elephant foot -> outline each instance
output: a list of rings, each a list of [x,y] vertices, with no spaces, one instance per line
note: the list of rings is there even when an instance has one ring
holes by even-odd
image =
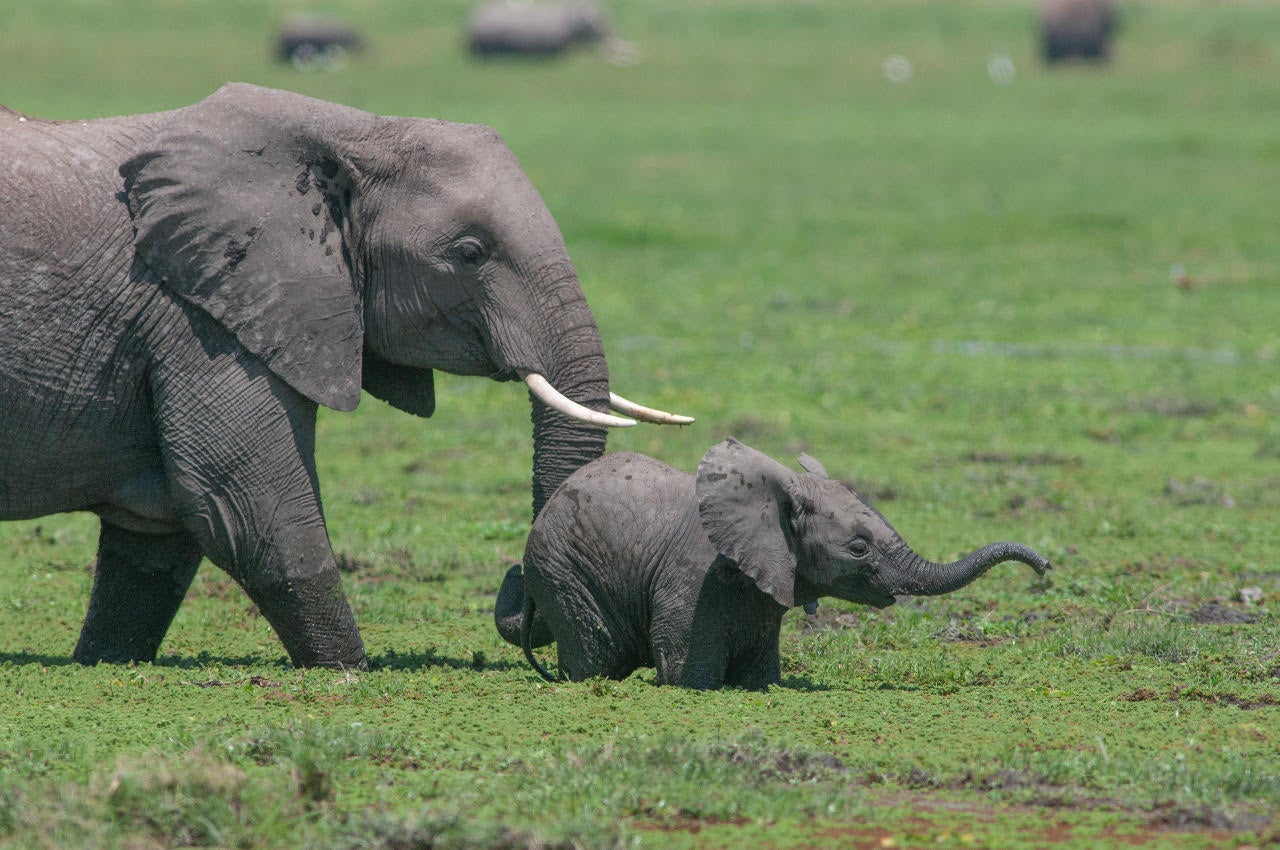
[[[317,667],[366,670],[368,663],[363,644],[352,613],[343,593],[337,567],[311,576],[259,587],[246,587],[246,591],[282,641],[294,666],[301,668]]]

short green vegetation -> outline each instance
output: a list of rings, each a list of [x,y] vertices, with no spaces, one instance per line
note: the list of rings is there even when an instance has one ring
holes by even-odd
[[[367,398],[355,414],[322,413],[319,456],[331,534],[375,669],[363,674],[295,670],[245,595],[218,570],[203,568],[154,666],[80,668],[69,661],[89,590],[97,525],[83,514],[0,525],[0,846],[65,848],[800,847],[1215,847],[1280,843],[1280,121],[1280,7],[1270,3],[1129,2],[1112,66],[1045,69],[1036,60],[1031,1],[661,0],[613,4],[620,32],[638,45],[639,64],[618,68],[585,51],[561,61],[473,63],[463,52],[464,0],[326,0],[365,29],[370,48],[339,72],[303,74],[271,60],[272,32],[293,1],[47,0],[0,9],[0,102],[33,115],[75,118],[180,107],[233,79],[290,89],[378,112],[478,121],[498,126],[557,216],[602,330],[615,387],[632,398],[699,417],[685,430],[638,427],[610,441],[691,470],[706,448],[729,434],[781,459],[807,450],[874,500],[921,553],[940,560],[998,538],[1027,542],[1056,562],[1049,581],[1009,564],[956,594],[875,611],[826,602],[815,617],[790,613],[783,634],[783,685],[763,694],[655,688],[649,671],[622,682],[546,685],[492,628],[493,595],[527,532],[530,440],[526,396],[517,386],[440,376],[438,414],[424,424]],[[883,63],[895,54],[910,61],[909,79],[889,83]]]

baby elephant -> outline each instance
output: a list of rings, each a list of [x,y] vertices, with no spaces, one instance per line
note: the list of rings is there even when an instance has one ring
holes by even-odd
[[[640,666],[656,666],[658,683],[705,689],[728,686],[759,690],[780,682],[779,631],[785,610],[830,596],[878,607],[893,605],[896,595],[937,595],[961,588],[1001,561],[1021,561],[1042,575],[1051,565],[1030,548],[1014,543],[993,543],[951,564],[933,564],[916,555],[883,517],[806,455],[799,460],[806,472],[798,473],[731,438],[706,452],[695,477],[637,453],[613,453],[582,467],[558,488],[534,523],[526,545],[523,576],[519,565],[510,568],[499,594],[495,617],[503,639],[523,647],[527,658],[545,678],[552,678],[533,657],[532,648],[557,642],[560,676],[576,681],[592,677],[624,678]]]

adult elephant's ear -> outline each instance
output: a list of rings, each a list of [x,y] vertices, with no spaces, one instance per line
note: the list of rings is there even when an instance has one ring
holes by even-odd
[[[696,481],[696,492],[700,519],[709,539],[720,554],[735,561],[741,571],[752,579],[760,589],[788,608],[794,605],[796,560],[789,531],[792,508],[787,486],[796,474],[767,456],[731,438],[707,450],[699,466]]]
[[[137,258],[173,293],[205,310],[292,387],[318,403],[341,410],[354,409],[359,402],[363,343],[362,305],[346,249],[355,173],[335,152],[331,140],[345,125],[374,120],[372,115],[291,94],[234,83],[192,106],[159,116],[156,140],[119,168],[125,180],[124,198],[135,226]]]

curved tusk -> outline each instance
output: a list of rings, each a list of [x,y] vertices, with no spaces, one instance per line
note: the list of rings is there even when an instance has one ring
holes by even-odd
[[[610,407],[616,411],[649,423],[683,425],[693,423],[695,418],[671,413],[642,406],[612,392],[610,392]]]
[[[544,376],[534,372],[529,372],[522,377],[533,394],[550,407],[574,419],[591,424],[608,427],[629,427],[638,424],[635,420],[617,417],[608,414],[594,411],[566,397],[554,388]]]

